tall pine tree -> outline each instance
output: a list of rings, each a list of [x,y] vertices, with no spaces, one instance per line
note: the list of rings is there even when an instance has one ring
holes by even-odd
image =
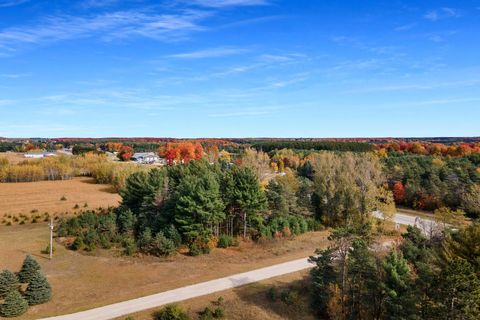
[[[394,320],[416,319],[415,297],[412,288],[412,275],[406,260],[405,260],[401,251],[391,251],[385,258],[383,265],[385,276],[383,287],[387,296],[385,302],[385,319]]]

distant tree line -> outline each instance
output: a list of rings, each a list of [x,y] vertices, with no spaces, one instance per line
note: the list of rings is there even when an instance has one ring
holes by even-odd
[[[373,151],[373,147],[370,143],[354,142],[348,142],[326,141],[270,141],[260,141],[252,143],[252,148],[266,152],[283,149],[306,150],[314,150],[321,151],[319,150],[330,151],[341,151],[362,152],[366,152]]]

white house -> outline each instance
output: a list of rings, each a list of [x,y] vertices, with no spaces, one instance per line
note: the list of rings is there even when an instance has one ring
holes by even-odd
[[[35,159],[42,158],[56,156],[56,153],[52,152],[44,152],[40,151],[42,152],[28,152],[24,154],[24,157],[27,158],[37,158]]]
[[[163,159],[161,158],[156,154],[152,152],[142,152],[140,153],[136,153],[132,156],[131,160],[135,162],[144,164],[163,163]]]

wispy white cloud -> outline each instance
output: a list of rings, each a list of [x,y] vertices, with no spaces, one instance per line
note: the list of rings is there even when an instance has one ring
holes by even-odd
[[[437,21],[442,19],[453,18],[457,18],[461,16],[459,11],[455,9],[447,7],[445,7],[427,12],[424,16],[425,19],[432,21]]]
[[[455,104],[460,103],[475,102],[479,102],[480,98],[469,97],[467,98],[458,98],[438,99],[434,100],[418,101],[404,104],[404,105],[421,106],[436,105]]]
[[[409,23],[411,24],[407,24],[399,26],[394,29],[396,31],[405,31],[410,30],[416,27],[417,25],[417,23]]]
[[[396,48],[391,46],[380,46],[373,44],[368,43],[362,40],[355,37],[347,36],[334,36],[330,39],[335,43],[341,45],[350,46],[350,47],[363,50],[377,54],[390,54],[395,52]]]
[[[0,0],[0,8],[7,7],[15,6],[20,5],[24,3],[31,1],[29,0]]]
[[[270,0],[187,0],[188,3],[206,7],[217,8],[231,7],[238,6],[249,6],[266,5],[270,4]]]
[[[120,11],[84,17],[61,15],[47,17],[40,24],[20,27],[14,27],[0,30],[0,49],[5,53],[7,49],[13,50],[17,47],[30,44],[36,44],[96,36],[105,41],[109,41],[120,38],[142,37],[165,41],[176,41],[187,38],[190,33],[200,31],[205,29],[198,23],[213,14],[211,12],[196,10],[186,10],[173,14],[159,14],[146,11],[137,11]]]
[[[218,47],[216,48],[212,48],[194,51],[182,53],[173,54],[166,57],[182,59],[195,59],[212,58],[228,56],[235,55],[247,52],[248,50],[243,48],[227,47]]]
[[[343,72],[347,72],[359,70],[363,70],[374,69],[378,68],[383,65],[383,63],[380,59],[371,59],[361,60],[349,61],[351,60],[345,61],[344,61],[332,67],[333,72],[334,71]]]
[[[81,3],[81,7],[86,8],[94,8],[105,7],[110,6],[119,2],[119,0],[85,0]]]
[[[32,75],[27,73],[21,74],[17,74],[14,73],[10,74],[0,74],[0,78],[16,79],[23,78],[31,76]]]
[[[272,83],[271,86],[271,87],[276,88],[282,88],[293,85],[299,83],[303,82],[309,79],[309,75],[306,73],[302,74],[295,75],[290,78],[286,80],[278,81]]]
[[[87,90],[75,92],[67,92],[47,95],[35,98],[29,103],[34,103],[42,107],[81,109],[103,108],[151,110],[169,110],[175,107],[187,106],[206,102],[201,96],[193,95],[174,95],[156,94],[140,89],[114,88],[105,88],[101,89]]]
[[[472,79],[474,80],[456,81],[452,81],[432,83],[425,83],[425,81],[418,81],[418,83],[409,84],[389,85],[373,87],[365,88],[354,90],[349,90],[348,93],[353,93],[388,92],[404,91],[419,90],[432,90],[442,88],[448,88],[463,87],[461,88],[476,86],[480,85],[480,79]]]

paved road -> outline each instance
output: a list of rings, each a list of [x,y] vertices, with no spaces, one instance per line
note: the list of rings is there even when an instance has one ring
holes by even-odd
[[[272,266],[230,276],[210,281],[200,283],[156,294],[122,302],[68,315],[59,316],[43,319],[46,320],[107,320],[137,312],[161,306],[167,304],[181,301],[229,289],[248,284],[294,272],[310,268],[314,265],[309,263],[307,258],[300,259]],[[433,220],[426,219],[400,213],[396,213],[393,219],[396,223],[407,225],[416,225],[421,221],[425,221],[429,224],[434,224]],[[374,212],[373,215],[377,218],[382,218],[382,212]]]
[[[248,284],[302,270],[312,267],[307,258],[300,259],[272,266],[230,276],[210,281],[200,283],[156,294],[122,302],[72,314],[48,318],[43,319],[46,320],[106,320],[149,309],[163,305],[205,295]]]
[[[410,225],[419,227],[424,233],[429,234],[437,228],[438,224],[432,219],[427,218],[418,216],[414,216],[409,214],[405,214],[397,212],[394,216],[392,220],[396,223],[404,225]],[[374,211],[373,216],[380,219],[384,217],[380,211]]]

